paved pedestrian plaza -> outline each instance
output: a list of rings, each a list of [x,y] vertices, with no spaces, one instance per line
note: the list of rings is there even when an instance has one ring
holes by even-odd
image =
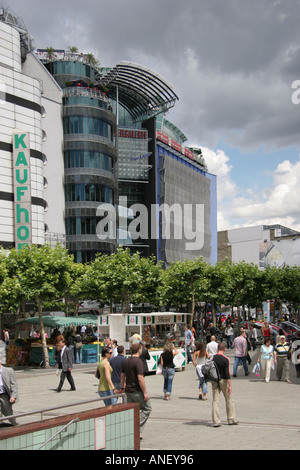
[[[222,395],[220,401],[220,411],[222,426],[216,429],[212,425],[211,414],[212,402],[211,385],[209,384],[208,401],[198,400],[198,383],[194,366],[190,363],[184,371],[175,372],[171,401],[163,401],[163,376],[146,375],[146,386],[151,399],[152,413],[146,425],[141,443],[141,449],[148,450],[224,450],[300,450],[300,378],[296,378],[295,367],[291,362],[291,384],[277,380],[275,371],[271,371],[271,381],[267,383],[252,373],[248,376],[244,375],[243,367],[239,367],[237,377],[232,379],[232,394],[236,410],[236,418],[240,423],[236,426],[228,426],[226,419],[225,402]],[[63,391],[59,394],[54,391],[58,384],[59,379],[55,374],[55,369],[20,369],[16,371],[19,390],[19,400],[14,407],[14,413],[20,413],[96,399],[98,383],[94,376],[96,364],[74,365],[73,374],[76,386],[76,392],[68,392],[69,386],[66,381]],[[97,402],[90,405],[51,411],[45,414],[44,418],[70,413],[99,405]],[[39,415],[18,418],[21,425],[41,418]],[[252,370],[258,355],[258,351],[250,353],[253,362],[248,370]],[[233,350],[224,352],[230,360],[232,374]]]

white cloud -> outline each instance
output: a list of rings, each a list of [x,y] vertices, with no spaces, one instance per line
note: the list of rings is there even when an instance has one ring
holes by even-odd
[[[280,224],[300,231],[300,160],[296,163],[286,160],[278,164],[274,172],[271,184],[260,191],[256,192],[250,188],[239,187],[232,178],[231,172],[230,157],[222,150],[215,151],[205,147],[201,147],[209,172],[217,176],[218,226],[218,231],[247,226]]]
[[[300,229],[300,208],[299,204],[300,196],[300,161],[293,164],[289,160],[285,160],[277,166],[273,176],[272,185],[257,194],[249,193],[252,197],[239,197],[234,200],[232,204],[230,217],[239,222],[241,226],[261,224],[273,224],[278,223],[289,227],[298,230]]]
[[[218,206],[217,219],[218,230],[224,230],[230,227],[229,219],[231,202],[236,196],[238,189],[235,183],[231,178],[231,167],[229,163],[230,159],[223,150],[217,150],[216,152],[206,147],[201,147],[204,158],[209,172],[217,176],[217,202]]]

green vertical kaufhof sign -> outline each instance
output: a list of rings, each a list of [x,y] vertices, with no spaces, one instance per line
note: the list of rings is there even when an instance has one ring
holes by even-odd
[[[13,171],[14,193],[14,215],[15,237],[15,248],[19,251],[24,246],[30,245],[32,242],[32,222],[31,199],[31,185],[30,162],[30,138],[29,133],[17,130],[13,131]]]

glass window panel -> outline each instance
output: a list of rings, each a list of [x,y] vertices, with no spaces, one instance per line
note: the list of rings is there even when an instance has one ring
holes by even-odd
[[[93,168],[95,167],[95,163],[94,152],[90,151],[89,154],[89,168]]]
[[[94,155],[94,162],[95,168],[99,169],[100,167],[100,156],[99,152],[95,152]]]
[[[100,167],[101,169],[105,169],[105,157],[103,153],[101,153],[100,156]]]
[[[89,153],[88,151],[84,151],[84,168],[89,168],[90,161],[89,157]]]

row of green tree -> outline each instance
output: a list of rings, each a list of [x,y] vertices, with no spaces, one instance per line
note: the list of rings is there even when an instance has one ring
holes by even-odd
[[[201,259],[177,261],[164,270],[161,264],[156,262],[154,257],[145,258],[136,253],[132,255],[129,249],[119,248],[112,255],[98,254],[93,262],[85,264],[74,263],[73,257],[64,247],[58,244],[54,248],[46,244],[40,247],[35,246],[25,247],[18,251],[14,250],[0,252],[0,296],[1,312],[22,312],[26,303],[33,303],[40,319],[40,330],[45,353],[46,349],[45,332],[43,322],[43,312],[57,307],[65,311],[68,316],[77,314],[81,300],[98,300],[101,306],[110,305],[111,311],[114,304],[121,304],[123,312],[129,312],[130,304],[150,303],[154,310],[175,308],[177,312],[184,311],[191,313],[193,319],[196,303],[203,302],[210,303],[212,307],[213,321],[215,322],[216,306],[222,304],[236,306],[239,312],[241,306],[261,307],[263,300],[274,299],[289,303],[297,314],[300,303],[300,268],[287,266],[283,269],[269,267],[262,272],[255,264],[220,262],[210,266]]]

